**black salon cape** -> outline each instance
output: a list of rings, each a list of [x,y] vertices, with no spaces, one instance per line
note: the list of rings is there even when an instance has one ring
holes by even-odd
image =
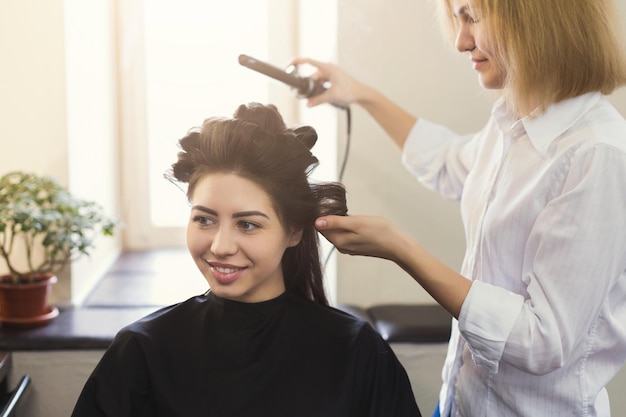
[[[86,383],[71,417],[141,417],[145,416],[216,417],[413,417],[420,416],[406,372],[386,342],[366,323],[336,309],[323,306],[288,292],[270,301],[249,304],[222,299],[211,293],[207,296],[197,296],[179,304],[164,308],[122,329],[106,352]]]

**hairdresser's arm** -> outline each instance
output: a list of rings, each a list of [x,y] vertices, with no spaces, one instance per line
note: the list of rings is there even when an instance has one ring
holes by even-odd
[[[428,252],[419,244],[397,229],[394,224],[382,217],[366,216],[325,216],[316,220],[316,228],[343,253],[353,255],[361,255],[381,258],[391,260],[412,276],[432,297],[455,317],[459,317],[461,307],[470,289],[472,282],[448,267]]]
[[[361,82],[349,75],[334,64],[321,62],[308,58],[295,58],[291,63],[296,65],[307,64],[314,66],[318,70],[311,76],[321,81],[330,83],[330,88],[320,95],[308,99],[307,104],[313,106],[328,102],[345,106],[354,103],[364,108],[386,132],[398,146],[402,149],[411,128],[415,123],[417,119],[381,93],[370,86]]]

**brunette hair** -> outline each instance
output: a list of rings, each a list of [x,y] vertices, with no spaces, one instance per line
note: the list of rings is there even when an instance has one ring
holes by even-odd
[[[345,189],[340,183],[310,183],[307,177],[320,161],[310,152],[317,139],[317,133],[312,127],[306,126],[293,129],[287,128],[275,105],[249,104],[240,106],[235,112],[233,118],[207,118],[200,128],[193,129],[179,141],[180,149],[177,162],[172,165],[171,175],[177,180],[188,184],[187,195],[190,199],[199,179],[210,173],[231,173],[253,181],[267,192],[281,221],[287,230],[303,230],[300,244],[286,249],[281,262],[286,288],[321,304],[328,305],[324,289],[318,234],[313,224],[317,217],[330,214],[347,215]]]
[[[529,1],[507,0],[467,0],[479,20],[478,24],[486,25],[497,60],[504,66],[506,73],[504,94],[508,107],[519,115],[528,115],[535,109],[542,112],[551,104],[594,91],[609,94],[626,83],[626,52],[624,48],[624,34],[614,0],[535,0]],[[448,29],[456,31],[450,0],[437,0],[442,7],[443,17]]]

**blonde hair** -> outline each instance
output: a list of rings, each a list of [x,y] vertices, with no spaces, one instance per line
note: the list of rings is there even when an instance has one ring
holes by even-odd
[[[609,94],[619,87],[626,84],[626,54],[623,43],[624,35],[619,20],[620,15],[614,0],[467,0],[471,7],[479,12],[481,20],[478,24],[484,24],[490,38],[496,60],[501,63],[506,72],[503,94],[510,110],[520,115],[529,115],[535,110],[543,112],[549,105],[593,91]],[[449,0],[438,0],[444,27],[453,38],[456,33],[456,23]]]

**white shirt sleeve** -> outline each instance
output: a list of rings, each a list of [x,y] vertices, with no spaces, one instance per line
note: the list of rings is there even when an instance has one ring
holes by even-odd
[[[418,119],[408,136],[403,149],[402,162],[406,169],[428,188],[438,191],[445,198],[457,200],[461,198],[464,182],[474,161],[476,151],[471,139],[475,135],[459,135],[444,126],[422,119]]]

